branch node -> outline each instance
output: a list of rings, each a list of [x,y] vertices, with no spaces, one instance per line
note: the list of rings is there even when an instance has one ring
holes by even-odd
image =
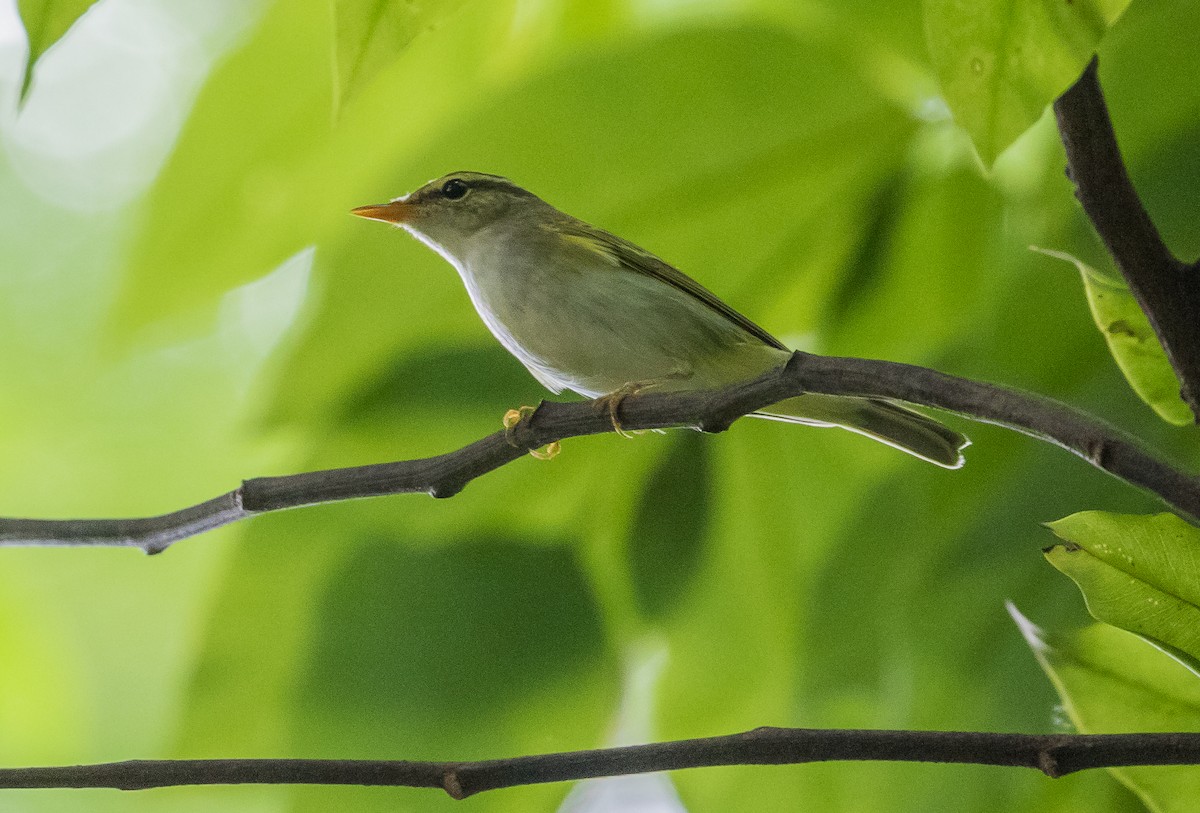
[[[454,496],[461,492],[465,486],[465,482],[457,481],[446,481],[437,483],[430,486],[427,492],[430,496],[436,499],[446,499]]]
[[[763,735],[781,732],[787,730],[777,726],[762,725],[764,726],[759,726],[749,731],[748,734],[752,736]]]
[[[1086,441],[1086,451],[1087,459],[1096,467],[1100,469],[1107,469],[1106,462],[1109,451],[1109,444],[1104,438],[1098,438]]]
[[[1055,746],[1051,745],[1038,751],[1037,758],[1037,766],[1039,770],[1049,778],[1056,779],[1064,775],[1060,770],[1059,763],[1053,753]]]
[[[447,769],[443,775],[442,782],[443,788],[452,799],[459,800],[464,800],[468,794],[464,790],[458,775],[457,768],[452,767]]]
[[[802,368],[812,356],[812,354],[799,350],[795,350],[791,354],[788,360],[784,365],[783,371],[785,376],[798,378]]]
[[[543,399],[539,401],[536,407],[523,406],[518,409],[509,411],[506,416],[505,425],[505,440],[511,446],[522,451],[532,453],[547,443],[538,438],[535,424],[538,420],[540,415],[549,402]],[[507,419],[511,415],[519,415],[519,419],[510,424]]]
[[[694,428],[704,433],[715,434],[728,430],[740,415],[730,416],[726,414],[722,411],[704,416],[694,424]]]

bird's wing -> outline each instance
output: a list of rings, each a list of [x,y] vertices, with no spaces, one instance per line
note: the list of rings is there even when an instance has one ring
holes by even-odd
[[[588,250],[603,256],[611,262],[630,271],[656,279],[689,295],[766,344],[787,351],[787,347],[765,330],[736,311],[703,286],[665,262],[635,245],[611,233],[581,224],[569,223],[555,223],[553,229],[565,238]]]

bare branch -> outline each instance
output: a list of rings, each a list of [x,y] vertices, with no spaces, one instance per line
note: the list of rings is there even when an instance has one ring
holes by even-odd
[[[90,546],[139,547],[149,554],[159,553],[175,542],[250,516],[255,512],[245,510],[241,504],[241,488],[202,503],[160,516],[139,518],[43,520],[44,519],[0,518],[0,546]]]
[[[970,764],[1034,768],[1053,778],[1088,769],[1131,766],[1200,764],[1200,733],[1160,733],[1101,735],[1047,735],[927,731],[827,730],[764,727],[738,734],[642,745],[471,762],[436,762],[294,759],[139,760],[88,765],[0,769],[0,788],[110,788],[133,790],[185,785],[240,784],[327,784],[440,788],[458,800],[489,790],[525,785],[711,766],[800,764],[824,761],[895,761]]]
[[[1188,264],[1176,258],[1164,244],[1132,184],[1121,155],[1097,73],[1097,61],[1094,57],[1078,80],[1053,105],[1067,157],[1069,175],[1076,186],[1076,195],[1153,327],[1181,383],[1181,396],[1200,422],[1200,263]]]
[[[948,375],[926,368],[886,361],[818,356],[797,351],[786,364],[752,380],[713,391],[637,394],[621,403],[621,422],[629,430],[688,426],[708,432],[721,432],[739,417],[804,392],[885,398],[952,411],[979,421],[1002,425],[1069,450],[1098,468],[1151,493],[1185,517],[1200,520],[1200,480],[1173,467],[1141,446],[1137,440],[1106,422],[1058,401],[996,385]],[[430,458],[245,480],[239,489],[173,513],[147,518],[50,520],[0,518],[0,546],[126,546],[156,554],[181,539],[263,512],[356,498],[418,492],[438,497],[453,497],[472,480],[524,456],[526,452],[563,439],[614,431],[607,412],[597,410],[591,402],[544,402],[508,436],[502,430],[451,453]]]

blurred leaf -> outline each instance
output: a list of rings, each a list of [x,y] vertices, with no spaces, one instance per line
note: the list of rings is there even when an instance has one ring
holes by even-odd
[[[1075,581],[1082,591],[1090,613],[1097,619],[1135,633],[1164,648],[1200,676],[1200,530],[1172,514],[1145,516],[1090,511],[1078,513],[1048,524],[1052,531],[1069,544],[1053,546],[1045,552],[1049,562]]]
[[[361,190],[442,121],[448,111],[459,112],[466,90],[504,75],[494,64],[511,38],[512,1],[467,4],[473,13],[454,15],[457,26],[443,37],[418,37],[387,72],[392,82],[373,82],[332,121],[331,36],[327,0],[276,0],[245,46],[216,70],[201,93],[172,156],[143,205],[141,222],[130,242],[126,278],[112,323],[118,337],[128,339],[153,320],[172,325],[176,334],[196,331],[182,317],[210,317],[220,294],[259,277],[302,248],[321,241],[336,225],[346,228],[350,206],[362,202]]]
[[[946,168],[928,168],[912,160],[898,174],[871,212],[870,229],[843,272],[837,305],[824,310],[827,351],[839,354],[876,356],[884,352],[892,359],[920,362],[957,335],[973,329],[974,319],[967,290],[985,298],[1002,283],[994,272],[995,243],[989,227],[999,212],[1003,199],[980,178],[977,171],[962,164]],[[929,273],[933,266],[956,269],[953,274]],[[921,330],[913,330],[914,319],[921,323]]]
[[[480,523],[490,507],[459,498],[450,502],[397,498],[305,509],[257,523],[233,555],[198,662],[178,752],[190,755],[246,754],[366,758],[475,759],[598,746],[616,700],[618,676],[600,609],[571,543],[557,539],[524,540],[502,536]],[[453,799],[426,791],[330,788],[289,788],[294,810],[364,809],[383,798],[410,801],[422,810],[457,809]],[[486,795],[472,803],[487,811],[552,810],[568,789],[560,784]],[[437,538],[414,538],[409,516],[425,512],[447,529]]]
[[[1100,44],[1100,80],[1119,140],[1121,150],[1156,225],[1160,216],[1153,199],[1147,196],[1141,180],[1142,173],[1152,167],[1145,150],[1156,153],[1157,172],[1170,173],[1195,155],[1197,145],[1193,141],[1183,152],[1173,148],[1173,143],[1200,125],[1200,85],[1192,80],[1190,74],[1195,64],[1194,40],[1190,34],[1200,26],[1200,5],[1192,0],[1156,0],[1152,2],[1132,2]],[[1182,187],[1171,189],[1172,196],[1189,197],[1197,191],[1187,189],[1184,178]],[[1187,229],[1194,241],[1196,229]]]
[[[879,59],[894,69],[897,65],[896,54],[914,64],[922,64],[927,58],[927,45],[922,23],[921,0],[823,0],[817,5],[827,8],[829,12],[839,18],[844,32],[854,32],[846,40],[858,48],[878,52],[862,54],[869,63]],[[911,80],[911,75],[903,77]]]
[[[696,432],[682,430],[671,433],[671,446],[646,479],[629,532],[628,565],[637,603],[642,613],[652,619],[668,613],[690,585],[705,550],[709,535],[711,478],[708,440]]]
[[[990,0],[968,4],[955,0],[924,0],[924,15],[929,47],[944,95],[958,123],[968,131],[984,164],[990,166],[999,154],[1042,115],[1045,108],[1079,76],[1109,26],[1118,18],[1130,0]]]
[[[1195,419],[1186,403],[1181,398],[1179,381],[1149,321],[1123,280],[1100,272],[1065,252],[1032,247],[1042,254],[1073,263],[1081,273],[1089,306],[1094,320],[1123,374],[1139,397],[1154,409],[1161,418],[1175,425],[1184,426],[1193,424]]]
[[[142,205],[144,220],[129,249],[128,268],[114,322],[125,339],[157,318],[178,322],[180,314],[214,303],[227,290],[262,275],[316,239],[314,223],[324,215],[323,190],[310,184],[308,163],[329,137],[331,97],[327,15],[323,0],[277,0],[246,44],[215,71],[199,96],[173,154]]]
[[[383,423],[407,412],[421,410],[429,412],[431,421],[438,414],[461,414],[480,409],[480,394],[486,393],[494,404],[493,410],[499,414],[504,405],[524,404],[537,389],[527,370],[496,342],[468,347],[430,347],[421,352],[408,351],[398,355],[387,368],[361,382],[361,392],[348,396],[336,421],[343,426],[359,423]]]
[[[1156,228],[1175,256],[1195,258],[1200,254],[1200,229],[1196,229],[1188,216],[1200,209],[1200,121],[1193,121],[1178,128],[1173,135],[1164,135],[1154,149],[1136,164],[1131,164],[1131,173],[1136,180],[1138,193],[1145,204]],[[1193,93],[1193,104],[1200,100],[1200,93]],[[1122,149],[1124,149],[1124,127],[1122,133]]]
[[[32,617],[27,609],[35,594],[20,582],[23,575],[9,563],[0,584],[0,651],[5,652],[5,668],[0,673],[0,695],[6,699],[0,706],[0,725],[6,733],[0,746],[0,758],[8,765],[23,761],[54,761],[62,752],[63,730],[70,730],[72,720],[88,713],[87,693],[94,688],[77,681],[75,677],[86,661],[72,644],[73,640],[62,613],[42,613]]]
[[[35,64],[42,54],[58,41],[97,0],[18,0],[17,7],[28,38],[28,53],[22,76],[19,101],[24,102],[29,89]]]
[[[336,83],[335,88],[335,110],[347,101],[363,86],[372,81],[380,70],[390,64],[416,36],[431,28],[462,5],[467,0],[334,0],[334,23],[336,31],[335,52]]]
[[[297,703],[322,719],[312,730],[314,746],[345,735],[362,742],[365,729],[377,729],[388,751],[419,750],[464,759],[498,756],[486,721],[502,719],[542,688],[557,685],[599,665],[605,649],[603,628],[597,607],[569,546],[520,543],[471,533],[451,545],[413,549],[382,538],[357,544],[337,570],[327,574],[322,596],[314,596],[318,623]],[[570,728],[569,740],[582,748],[594,742],[593,734]],[[453,749],[438,742],[458,743]]]
[[[1105,624],[1095,624],[1068,635],[1042,631],[1010,605],[1010,613],[1060,696],[1071,723],[1078,732],[1090,734],[1195,731],[1200,730],[1200,679],[1142,639]],[[1193,813],[1200,810],[1200,797],[1195,792],[1198,768],[1192,766],[1157,766],[1110,769],[1111,773],[1128,786],[1156,813]]]
[[[882,179],[867,206],[866,226],[858,246],[848,261],[824,311],[830,325],[841,325],[856,307],[872,299],[890,263],[887,255],[900,219],[905,211],[907,178],[903,171],[898,171],[890,178]]]

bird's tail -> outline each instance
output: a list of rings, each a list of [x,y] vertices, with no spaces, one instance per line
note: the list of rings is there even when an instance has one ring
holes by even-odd
[[[805,394],[773,405],[766,411],[752,414],[757,417],[816,426],[837,426],[872,438],[947,469],[959,469],[965,461],[961,451],[971,444],[967,437],[935,420],[912,410],[881,400],[813,394]]]

